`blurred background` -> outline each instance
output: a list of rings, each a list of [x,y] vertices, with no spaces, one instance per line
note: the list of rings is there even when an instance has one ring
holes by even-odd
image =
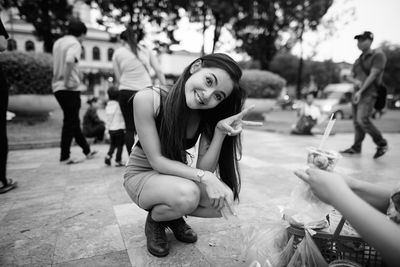
[[[396,12],[400,9],[400,2],[395,0],[380,1],[374,0],[273,0],[269,1],[255,0],[251,1],[231,0],[128,0],[124,1],[118,0],[0,0],[1,18],[10,36],[7,52],[0,57],[10,84],[9,128],[11,143],[32,139],[23,127],[30,127],[31,132],[44,127],[58,129],[50,132],[46,139],[58,139],[60,123],[60,111],[51,92],[52,58],[51,54],[53,42],[65,33],[67,21],[71,18],[79,18],[88,26],[88,32],[84,42],[80,65],[83,74],[82,95],[83,101],[93,95],[106,102],[106,91],[114,82],[111,59],[114,51],[119,46],[118,35],[128,24],[145,34],[143,44],[155,50],[163,71],[171,85],[187,65],[202,54],[217,52],[227,53],[237,60],[244,70],[242,85],[248,93],[248,104],[255,103],[256,108],[250,119],[265,121],[265,130],[276,130],[275,121],[281,121],[282,131],[290,130],[290,126],[296,119],[296,109],[306,93],[312,91],[317,95],[315,103],[325,115],[335,114],[336,118],[347,120],[351,118],[350,103],[352,86],[344,82],[346,76],[350,74],[352,64],[360,54],[353,36],[367,30],[375,33],[373,48],[382,48],[388,59],[383,80],[388,88],[387,108],[382,119],[393,118],[387,131],[400,131],[396,110],[400,108],[400,35],[396,32],[400,25]],[[349,128],[351,132],[351,124],[348,120]]]

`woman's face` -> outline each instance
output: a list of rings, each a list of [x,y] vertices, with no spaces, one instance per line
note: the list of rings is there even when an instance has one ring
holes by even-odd
[[[217,68],[200,68],[192,74],[186,82],[185,87],[185,92],[186,102],[187,106],[191,109],[211,109],[215,107],[230,95],[233,89],[233,82],[227,72],[221,69]]]

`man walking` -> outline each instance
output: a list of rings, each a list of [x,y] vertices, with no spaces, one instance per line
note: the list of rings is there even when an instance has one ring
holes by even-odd
[[[82,50],[81,43],[87,31],[85,24],[80,21],[74,20],[69,23],[68,28],[68,34],[55,42],[53,48],[53,73],[52,88],[56,98],[62,109],[64,115],[61,139],[61,150],[60,163],[65,164],[71,164],[79,162],[78,160],[70,157],[70,149],[73,137],[77,143],[81,147],[87,159],[92,159],[96,151],[91,151],[90,147],[82,133],[80,125],[79,112],[81,105],[79,86],[80,82],[79,71],[77,66],[80,59]]]
[[[380,157],[385,154],[388,149],[387,141],[384,139],[381,133],[372,122],[370,118],[374,110],[374,106],[376,101],[378,89],[378,85],[382,83],[382,78],[386,62],[386,55],[379,49],[372,50],[371,45],[373,41],[373,33],[366,31],[354,37],[357,41],[357,46],[363,52],[355,62],[352,69],[353,77],[348,77],[348,81],[353,83],[355,88],[353,99],[353,121],[355,132],[354,142],[351,147],[340,152],[344,154],[357,154],[361,153],[362,143],[367,132],[370,135],[377,146],[377,150],[373,157],[375,159]]]

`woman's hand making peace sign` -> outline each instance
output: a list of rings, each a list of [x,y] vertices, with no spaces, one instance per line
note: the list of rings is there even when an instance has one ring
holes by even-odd
[[[217,123],[216,130],[217,130],[224,134],[231,136],[235,136],[241,133],[242,131],[242,127],[243,125],[254,126],[262,126],[262,123],[258,122],[254,122],[242,120],[244,116],[248,114],[253,108],[254,110],[254,106],[250,106],[250,107],[244,109],[239,113],[237,114],[222,120]]]

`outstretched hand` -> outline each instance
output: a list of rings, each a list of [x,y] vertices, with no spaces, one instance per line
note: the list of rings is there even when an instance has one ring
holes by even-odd
[[[240,113],[219,121],[216,127],[216,130],[218,130],[224,134],[231,136],[235,136],[241,133],[243,128],[243,125],[254,126],[262,126],[262,123],[258,122],[254,122],[248,121],[243,120],[243,117],[249,113],[250,111],[254,109],[254,105],[247,108],[243,109]]]
[[[332,204],[333,200],[340,195],[340,194],[345,188],[349,188],[350,179],[343,175],[337,173],[324,171],[316,168],[308,168],[305,170],[296,170],[295,175],[304,181],[309,184],[312,190],[319,199],[328,204]]]

